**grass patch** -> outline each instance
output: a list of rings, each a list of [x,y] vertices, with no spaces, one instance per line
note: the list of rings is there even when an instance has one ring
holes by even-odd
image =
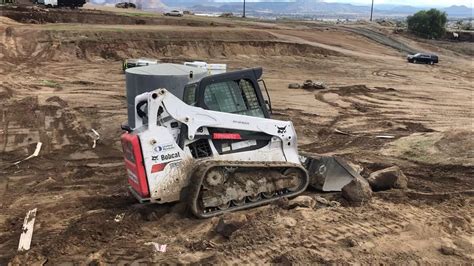
[[[432,133],[416,133],[406,137],[403,137],[386,145],[381,151],[383,155],[396,157],[414,162],[418,162],[428,164],[436,164],[467,165],[473,165],[471,154],[473,154],[466,151],[471,149],[466,147],[464,153],[462,146],[466,146],[468,144],[462,142],[466,138],[449,138],[445,141],[450,145],[446,148],[446,144],[440,146],[440,144],[447,133],[441,132],[434,132]]]
[[[51,88],[62,89],[62,87],[58,82],[50,80],[42,80],[41,85],[42,83],[42,86],[50,87]]]

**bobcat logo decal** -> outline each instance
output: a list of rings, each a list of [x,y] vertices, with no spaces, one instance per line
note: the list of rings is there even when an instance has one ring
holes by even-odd
[[[286,133],[286,126],[282,127],[278,127],[277,125],[278,133],[281,134]]]

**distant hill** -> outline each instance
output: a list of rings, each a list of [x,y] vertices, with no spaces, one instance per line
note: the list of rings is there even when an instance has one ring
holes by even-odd
[[[453,6],[446,8],[442,9],[442,11],[444,11],[449,15],[447,16],[460,17],[473,17],[473,9],[471,8],[469,8],[463,5],[457,6],[458,5],[453,5]]]

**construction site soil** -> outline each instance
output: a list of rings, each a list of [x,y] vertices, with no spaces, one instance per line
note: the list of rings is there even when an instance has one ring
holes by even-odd
[[[160,15],[132,15],[93,10],[42,10],[5,8],[0,11],[0,264],[131,264],[149,263],[302,264],[317,263],[408,264],[471,264],[474,259],[472,229],[474,171],[472,57],[455,50],[457,44],[438,46],[413,38],[398,35],[375,24],[335,24],[269,22],[187,16],[183,18],[166,18]],[[408,189],[375,192],[372,200],[360,206],[353,206],[337,193],[322,193],[309,188],[305,195],[318,196],[341,203],[304,208],[287,209],[275,204],[224,215],[226,219],[242,221],[240,226],[229,238],[218,234],[215,229],[220,217],[199,220],[187,213],[185,204],[139,204],[128,191],[120,143],[120,124],[126,121],[125,78],[121,69],[121,59],[142,56],[180,63],[186,60],[202,60],[212,63],[226,63],[232,69],[261,66],[272,99],[274,119],[292,120],[297,129],[300,152],[340,156],[363,167],[362,175],[366,177],[374,171],[395,165],[399,166],[408,178]],[[16,251],[26,212],[38,208],[30,251]],[[435,52],[441,57],[438,65],[408,64],[405,58],[407,50]],[[321,90],[288,89],[288,83],[299,83],[309,79],[323,82],[330,88]],[[39,156],[14,164],[32,154],[40,141],[42,145]],[[166,252],[156,252],[150,241],[167,245]],[[92,128],[101,135],[94,149],[95,134]]]

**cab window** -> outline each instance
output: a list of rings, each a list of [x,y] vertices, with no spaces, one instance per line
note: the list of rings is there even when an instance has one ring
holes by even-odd
[[[184,94],[183,99],[185,103],[189,105],[194,106],[196,105],[196,93],[197,83],[193,83],[195,84],[189,84],[185,86],[184,90]]]
[[[262,109],[258,101],[254,85],[248,80],[243,79],[235,81],[227,81],[211,84],[205,88],[204,97],[204,102],[209,110],[253,116],[260,117],[264,117]]]

